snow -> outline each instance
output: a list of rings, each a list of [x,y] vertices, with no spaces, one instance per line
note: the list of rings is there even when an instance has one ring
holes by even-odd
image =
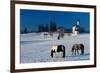
[[[61,40],[57,40],[57,38],[58,34],[56,33],[52,36],[46,35],[48,36],[44,36],[39,33],[29,33],[27,34],[21,34],[20,48],[20,52],[21,56],[20,57],[20,63],[29,63],[44,62],[51,62],[66,61],[74,61],[85,60],[89,60],[90,58],[90,35],[88,34],[79,34],[76,36],[68,36],[67,32],[64,37],[64,38],[59,39]],[[58,53],[54,55],[56,56],[52,59],[50,55],[50,48],[54,45],[58,45],[61,44],[65,46],[66,55],[65,58],[61,58],[61,53]],[[77,44],[75,43],[79,44],[77,43],[83,43],[85,48],[85,54],[83,55],[76,55],[78,56],[72,55],[71,51],[73,44]]]

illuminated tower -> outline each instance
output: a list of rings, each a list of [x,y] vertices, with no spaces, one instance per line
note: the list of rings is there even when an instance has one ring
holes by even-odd
[[[72,27],[72,33],[75,35],[79,34],[79,30],[80,20],[77,20],[76,24]]]

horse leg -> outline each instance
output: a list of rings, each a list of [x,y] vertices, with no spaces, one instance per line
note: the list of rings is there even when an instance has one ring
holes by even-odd
[[[77,49],[77,55],[79,55],[79,49]]]
[[[51,56],[53,59],[53,50],[51,50]]]
[[[75,54],[74,49],[72,52],[72,56],[76,55]]]
[[[63,58],[65,58],[65,52],[63,52]]]
[[[77,49],[75,49],[75,52],[74,50],[75,53],[75,57],[77,54]]]
[[[81,49],[81,55],[85,54],[84,53],[84,49]]]
[[[72,50],[72,55],[75,56],[76,56],[76,49],[74,48],[73,52]]]
[[[73,46],[71,51],[73,56],[74,54],[74,48],[73,49]]]
[[[60,36],[59,35],[57,39],[60,40]]]
[[[63,58],[65,58],[65,46],[63,46]]]
[[[63,59],[65,56],[65,46],[63,45],[59,45],[57,51],[57,52],[61,52]]]

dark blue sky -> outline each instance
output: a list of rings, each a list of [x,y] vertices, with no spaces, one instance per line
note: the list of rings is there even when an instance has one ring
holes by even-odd
[[[21,22],[20,20],[21,30],[22,30],[26,27],[30,30],[34,30],[35,32],[38,28],[38,25],[41,24],[49,24],[51,20],[52,21],[55,21],[58,27],[61,26],[65,27],[66,28],[72,28],[72,27],[77,20],[78,18],[80,21],[80,27],[83,27],[87,30],[89,30],[90,24],[90,14],[87,12],[72,12],[58,11],[49,11],[45,10],[47,11],[41,10],[33,10],[21,9],[20,12],[20,18]]]

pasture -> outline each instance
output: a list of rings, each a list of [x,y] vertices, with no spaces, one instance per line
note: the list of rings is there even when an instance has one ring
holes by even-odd
[[[20,39],[20,63],[29,63],[44,62],[52,62],[67,61],[72,61],[85,60],[89,60],[90,56],[90,35],[88,34],[79,34],[76,36],[68,36],[68,35],[66,32],[64,38],[61,38],[59,41],[57,38],[58,34],[55,33],[53,36],[46,35],[45,37],[44,35],[37,33],[29,33],[27,34],[21,34],[20,37],[21,41]],[[51,58],[50,49],[53,45],[63,45],[65,46],[65,50],[66,54],[65,53],[65,58],[62,58],[60,54],[62,53],[57,53],[53,59]],[[73,44],[77,44],[75,43],[80,44],[78,43],[83,43],[84,45],[84,55],[72,55],[71,49],[72,49]]]

